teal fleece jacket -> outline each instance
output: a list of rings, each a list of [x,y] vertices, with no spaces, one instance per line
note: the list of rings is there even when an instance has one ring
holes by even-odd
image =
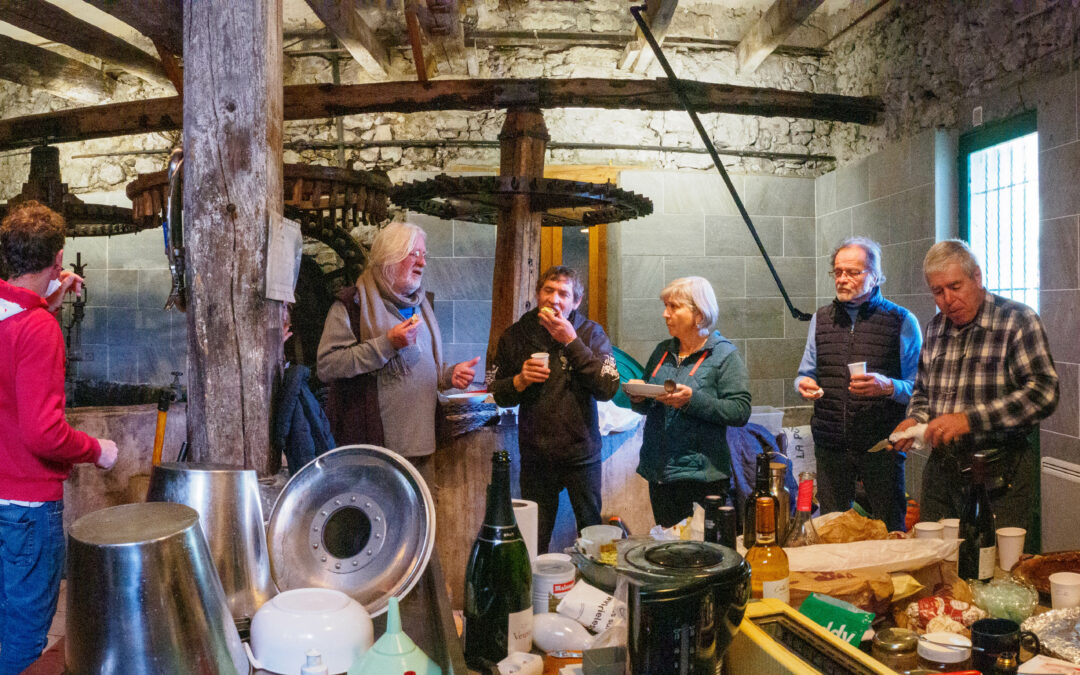
[[[634,410],[647,416],[637,472],[650,482],[697,481],[710,482],[729,477],[731,462],[725,433],[728,426],[744,426],[751,415],[751,397],[748,389],[749,379],[746,367],[735,346],[715,330],[707,338],[704,347],[677,364],[678,342],[673,338],[662,342],[656,347],[645,368],[648,383],[661,384],[668,379],[689,386],[693,391],[690,401],[679,410],[648,399],[632,406]]]

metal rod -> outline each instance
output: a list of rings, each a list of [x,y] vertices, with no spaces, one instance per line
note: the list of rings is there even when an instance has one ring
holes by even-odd
[[[793,304],[777,273],[767,252],[738,193],[721,161],[720,157],[694,109],[679,80],[671,67],[641,14],[645,6],[630,6],[630,11],[666,75],[668,83],[689,115],[736,205],[738,210],[749,230],[792,316],[800,320],[809,321],[813,315],[798,310]]]

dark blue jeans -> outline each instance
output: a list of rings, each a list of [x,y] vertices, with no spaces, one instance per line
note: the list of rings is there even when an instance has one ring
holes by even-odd
[[[890,450],[884,450],[873,453],[840,450],[818,446],[815,451],[817,466],[817,490],[822,513],[849,510],[855,500],[856,481],[861,480],[870,504],[864,504],[874,517],[884,521],[890,531],[903,531],[907,507],[905,487],[905,456]]]
[[[534,501],[538,504],[537,553],[546,553],[549,547],[558,511],[560,494],[563,488],[567,490],[575,518],[578,531],[587,526],[601,524],[601,497],[602,467],[601,462],[597,461],[583,466],[563,467],[556,465],[522,465],[519,483],[522,499]]]
[[[47,633],[56,610],[64,563],[65,545],[62,520],[63,501],[53,501],[36,508],[0,504],[0,641],[0,675],[17,675],[39,657],[47,642]]]

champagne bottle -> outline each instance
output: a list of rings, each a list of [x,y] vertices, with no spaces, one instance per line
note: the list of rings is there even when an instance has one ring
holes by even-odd
[[[786,603],[790,602],[789,597],[790,575],[788,558],[781,546],[776,542],[775,531],[775,500],[768,497],[761,497],[756,500],[756,537],[754,545],[749,549],[745,558],[751,569],[751,597],[758,599],[767,598],[776,598]]]
[[[717,495],[707,495],[704,500],[704,532],[703,541],[711,543],[719,543],[719,512],[720,508],[723,504],[725,498]]]
[[[958,536],[961,540],[958,556],[958,572],[961,579],[987,581],[993,577],[996,563],[996,538],[995,517],[991,509],[989,497],[985,484],[985,454],[977,453],[973,456],[972,471],[972,480],[960,519]]]
[[[783,547],[794,547],[820,544],[820,539],[813,524],[812,516],[814,485],[814,478],[810,477],[801,481],[798,490],[796,515],[783,542]]]
[[[773,513],[775,514],[777,504],[776,499],[770,492],[770,465],[772,453],[767,451],[757,455],[755,490],[748,497],[744,508],[743,545],[748,550],[754,544],[755,536],[756,500],[761,497],[768,497],[774,501]],[[774,516],[774,533],[775,531],[775,515]]]
[[[533,618],[531,598],[532,575],[528,551],[515,521],[510,494],[510,460],[507,451],[495,451],[492,460],[492,478],[487,490],[486,510],[483,524],[471,551],[466,570],[464,607],[465,623],[464,650],[467,664],[471,669],[482,670],[514,653],[531,651]]]

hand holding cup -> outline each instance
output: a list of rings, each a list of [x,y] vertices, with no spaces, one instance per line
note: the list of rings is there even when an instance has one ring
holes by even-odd
[[[531,355],[523,364],[520,375],[525,384],[529,385],[546,381],[550,377],[549,360],[549,354],[545,352],[539,352]]]

